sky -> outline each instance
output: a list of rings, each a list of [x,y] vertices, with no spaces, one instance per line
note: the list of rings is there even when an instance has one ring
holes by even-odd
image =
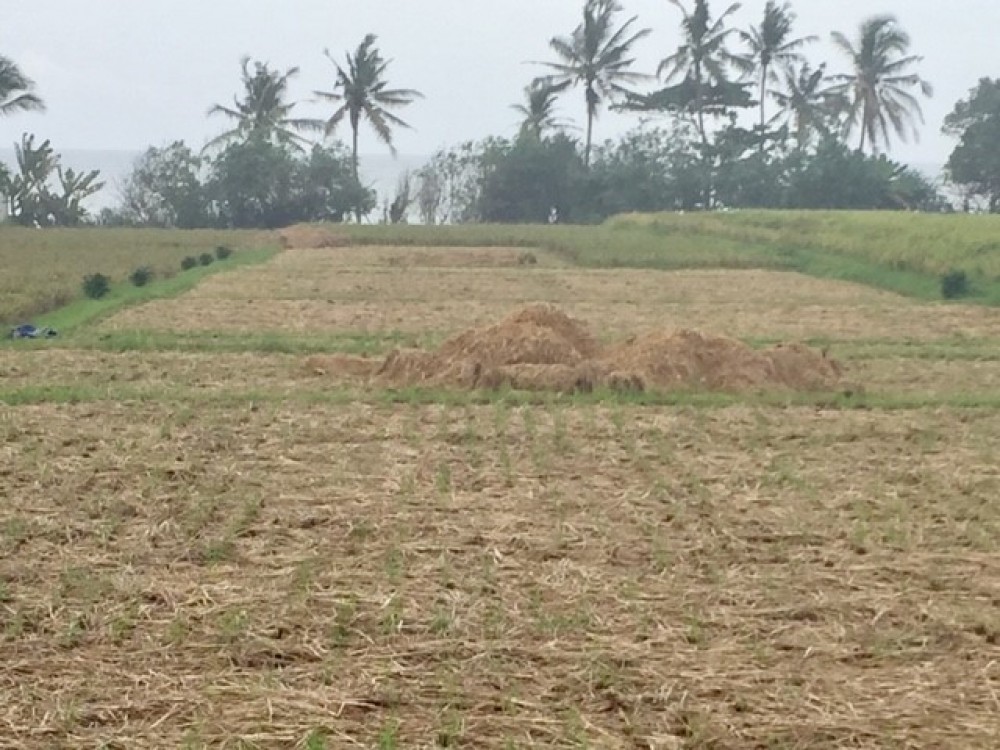
[[[0,119],[0,145],[7,147],[27,131],[52,140],[56,149],[143,149],[181,139],[198,148],[226,126],[224,120],[205,116],[212,103],[230,104],[239,87],[239,59],[246,54],[282,69],[301,67],[291,86],[301,116],[323,116],[325,106],[311,102],[313,91],[332,89],[334,67],[322,54],[327,47],[339,60],[371,31],[390,64],[389,73],[393,86],[418,89],[427,97],[399,113],[414,129],[396,131],[396,145],[401,154],[428,154],[440,147],[492,134],[514,135],[519,120],[511,105],[521,100],[523,87],[545,70],[530,61],[551,60],[548,39],[570,33],[579,20],[583,0],[191,0],[0,0],[0,53],[14,59],[35,82],[48,107],[46,114],[22,114]],[[822,37],[806,51],[812,62],[828,61],[830,72],[847,72],[846,62],[829,42],[831,29],[853,36],[862,19],[877,13],[893,13],[912,38],[912,52],[924,57],[917,71],[935,86],[934,97],[923,104],[926,120],[919,143],[897,144],[890,155],[913,164],[943,164],[955,143],[939,133],[945,116],[982,76],[1000,76],[995,37],[1000,24],[1000,1],[981,0],[793,0],[798,34]],[[653,33],[636,48],[638,70],[649,72],[680,43],[679,10],[666,0],[622,0],[627,15],[635,15]],[[637,117],[603,114],[597,122],[594,139],[612,138],[639,124]],[[581,125],[584,108],[581,90],[564,94],[560,114]],[[740,28],[759,21],[765,0],[746,0],[733,20]],[[361,152],[383,150],[369,130],[361,131]],[[724,0],[713,0],[713,11],[726,7]]]

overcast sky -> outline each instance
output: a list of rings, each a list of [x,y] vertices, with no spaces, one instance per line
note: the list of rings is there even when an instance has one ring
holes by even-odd
[[[513,135],[518,117],[509,106],[521,99],[522,87],[543,70],[525,61],[549,59],[548,38],[569,33],[578,22],[582,0],[207,0],[1,0],[0,53],[13,58],[36,83],[49,108],[44,115],[18,115],[0,120],[0,144],[8,146],[25,130],[52,139],[57,149],[140,149],[182,138],[198,148],[225,123],[205,116],[210,104],[230,102],[239,85],[239,59],[245,54],[283,68],[299,66],[302,72],[292,85],[302,115],[323,115],[322,107],[308,102],[314,89],[331,89],[333,67],[321,54],[327,46],[339,59],[369,32],[377,33],[382,52],[394,61],[390,68],[392,84],[421,90],[427,97],[400,114],[415,128],[397,133],[397,146],[402,153],[427,154],[441,146],[491,134]],[[995,36],[1000,25],[1000,1],[980,0],[796,0],[797,34],[817,34],[822,40],[807,51],[813,62],[828,60],[832,72],[847,69],[828,42],[831,29],[853,35],[862,19],[877,12],[893,12],[912,37],[912,51],[925,57],[918,71],[935,86],[935,96],[924,104],[926,121],[919,144],[898,144],[892,155],[914,163],[943,163],[954,144],[939,134],[943,118],[982,76],[1000,76]],[[679,11],[666,0],[623,0],[626,10],[654,31],[637,49],[640,69],[649,72],[679,44]],[[595,138],[612,137],[637,124],[636,118],[605,115],[598,121]],[[746,0],[735,20],[740,27],[759,21],[765,0]],[[582,93],[567,93],[562,102],[563,116],[582,122]],[[362,152],[380,149],[369,131],[362,131]],[[717,12],[726,4],[716,0],[711,3]]]

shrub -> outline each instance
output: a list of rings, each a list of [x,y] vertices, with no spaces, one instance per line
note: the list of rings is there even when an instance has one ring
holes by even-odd
[[[962,270],[953,270],[941,276],[941,295],[946,299],[956,299],[964,297],[968,295],[970,290],[968,279],[966,272]]]
[[[215,255],[217,259],[221,261],[225,260],[231,256],[233,251],[230,247],[226,246],[218,246],[215,250]]]
[[[154,273],[152,268],[148,266],[141,266],[133,271],[128,280],[136,287],[142,287],[148,284],[153,279]]]
[[[202,266],[208,266],[214,262],[214,256],[210,253],[206,252],[199,255],[199,261]]]
[[[85,276],[83,282],[83,290],[85,295],[91,299],[99,299],[105,296],[110,290],[110,280],[108,276],[98,273]]]
[[[198,265],[198,259],[194,256],[187,256],[181,260],[181,266],[182,270],[189,270],[193,268]]]

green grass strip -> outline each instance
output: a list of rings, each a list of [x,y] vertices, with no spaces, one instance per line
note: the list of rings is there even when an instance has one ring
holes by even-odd
[[[679,391],[627,393],[599,390],[589,393],[567,394],[507,390],[473,391],[419,388],[369,390],[342,386],[323,389],[203,391],[183,388],[144,388],[126,385],[84,386],[49,384],[0,389],[0,403],[11,406],[113,402],[118,403],[137,402],[171,404],[237,405],[260,403],[312,405],[358,403],[390,405],[512,405],[596,406],[605,404],[644,407],[714,409],[743,405],[783,408],[807,407],[849,411],[854,410],[907,411],[938,408],[1000,410],[1000,392],[933,394],[909,393],[803,393],[769,392],[745,394]]]
[[[372,356],[382,355],[396,348],[431,348],[439,342],[439,336],[408,334],[396,331],[373,333],[340,333],[301,335],[271,331],[246,333],[209,331],[185,332],[134,330],[104,332],[81,332],[57,345],[67,348],[120,352],[252,353],[298,355],[332,353]]]
[[[206,266],[199,266],[166,279],[156,280],[142,288],[126,283],[115,284],[106,296],[100,299],[80,299],[40,317],[35,324],[55,328],[62,337],[84,326],[95,322],[127,307],[155,300],[174,297],[190,290],[207,277],[242,267],[264,263],[281,251],[276,247],[237,250],[227,261],[218,261]]]

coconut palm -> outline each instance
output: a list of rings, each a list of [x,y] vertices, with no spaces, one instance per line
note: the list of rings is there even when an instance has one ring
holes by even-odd
[[[413,103],[415,99],[423,98],[423,94],[413,89],[390,89],[385,75],[391,60],[385,60],[375,45],[377,38],[374,34],[368,34],[353,54],[346,52],[346,67],[342,67],[327,50],[325,54],[335,67],[337,72],[334,90],[329,92],[319,91],[313,92],[321,99],[338,105],[325,124],[325,131],[329,136],[346,116],[352,129],[352,162],[354,177],[358,179],[358,137],[361,120],[366,119],[378,137],[390,150],[394,157],[396,153],[392,137],[392,126],[411,128],[408,124],[390,111]]]
[[[777,81],[776,66],[787,67],[805,60],[799,50],[807,44],[818,40],[815,36],[792,38],[792,29],[796,16],[787,2],[781,5],[774,0],[768,0],[760,26],[751,26],[749,30],[740,32],[740,37],[749,46],[751,60],[756,65],[759,72],[760,110],[760,125],[762,132],[767,125],[766,110],[766,102],[768,98],[768,84]]]
[[[550,40],[550,46],[560,61],[541,63],[554,71],[553,81],[567,86],[580,84],[584,87],[587,122],[584,163],[589,166],[592,147],[593,124],[604,101],[629,93],[624,84],[636,82],[648,77],[631,69],[636,60],[631,55],[634,44],[650,34],[650,29],[632,30],[638,18],[633,16],[616,29],[616,17],[623,7],[615,0],[587,0],[583,9],[583,20],[569,37],[555,37]]]
[[[568,88],[572,82],[568,80],[555,82],[548,78],[536,78],[529,86],[524,89],[526,103],[511,105],[513,109],[523,117],[520,129],[521,135],[528,134],[540,139],[549,130],[558,130],[565,125],[554,113],[557,96]]]
[[[827,86],[826,67],[824,63],[814,69],[808,63],[804,63],[798,68],[786,68],[779,81],[783,88],[770,91],[771,98],[783,109],[777,116],[790,125],[800,148],[805,147],[815,135],[823,135],[831,132],[833,123],[838,115],[844,108],[843,98]]]
[[[45,107],[43,102],[34,92],[34,82],[24,74],[14,62],[5,56],[0,55],[0,115],[7,116],[19,111],[43,111]]]
[[[733,3],[717,18],[713,20],[707,0],[695,0],[693,9],[689,11],[680,0],[668,0],[683,13],[682,26],[683,42],[676,52],[663,60],[659,65],[658,74],[664,77],[668,82],[680,78],[690,85],[693,96],[692,108],[696,117],[696,125],[703,144],[708,142],[704,119],[706,105],[713,89],[721,93],[732,87],[730,71],[736,71],[738,77],[752,70],[752,62],[745,57],[730,52],[727,47],[728,38],[733,30],[726,28],[726,20],[740,8],[740,3]]]
[[[933,92],[931,85],[916,74],[908,71],[921,57],[909,54],[910,36],[898,26],[894,15],[880,15],[865,20],[860,27],[857,39],[853,42],[840,32],[832,32],[833,43],[849,57],[853,69],[851,73],[833,76],[839,83],[835,91],[847,99],[845,134],[850,135],[855,129],[860,130],[859,152],[870,142],[873,152],[878,152],[880,142],[889,148],[890,130],[904,141],[911,132],[916,138],[918,134],[914,121],[923,122],[923,114],[917,98],[910,92],[915,89],[928,98]]]
[[[251,71],[249,56],[241,59],[241,81],[244,89],[242,98],[234,95],[234,107],[229,107],[217,104],[208,109],[209,116],[221,115],[235,122],[234,127],[211,140],[205,146],[205,150],[233,142],[245,142],[255,139],[291,147],[301,151],[308,140],[297,131],[314,131],[320,127],[316,120],[294,118],[290,116],[295,104],[287,101],[289,93],[289,81],[299,73],[298,67],[292,67],[283,73],[270,69],[267,63],[255,62]]]

